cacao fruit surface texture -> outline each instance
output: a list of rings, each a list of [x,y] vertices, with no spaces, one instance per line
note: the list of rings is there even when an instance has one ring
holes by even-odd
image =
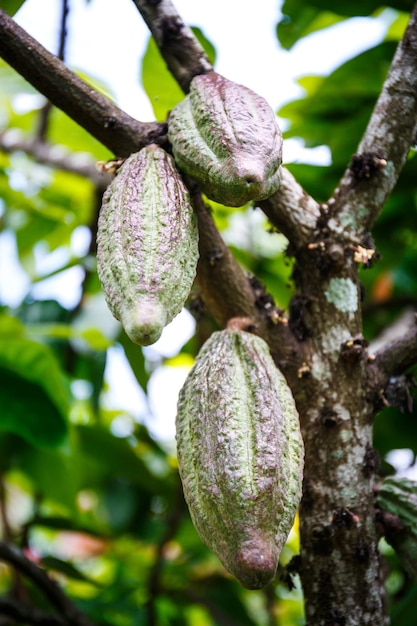
[[[394,530],[389,532],[386,537],[387,541],[391,544],[404,568],[412,578],[417,582],[417,482],[403,477],[387,477],[383,482],[377,497],[377,503],[380,508],[392,514],[397,515],[404,526],[404,530]]]
[[[172,111],[169,118],[169,137],[178,166],[199,184],[200,188],[209,198],[228,206],[240,206],[251,200],[260,200],[269,197],[278,189],[280,182],[280,166],[282,158],[282,139],[275,114],[264,99],[246,87],[235,83],[215,72],[193,77],[188,95]]]
[[[244,331],[226,329],[212,334],[202,348],[179,395],[177,418],[177,448],[179,469],[185,497],[194,525],[202,540],[220,559],[225,567],[248,589],[258,589],[268,584],[275,575],[281,550],[292,527],[301,496],[304,451],[295,404],[289,387],[271,358],[267,344],[261,338]]]
[[[108,306],[115,318],[119,320],[132,341],[141,345],[149,345],[159,338],[163,329],[180,311],[189,294],[195,277],[198,258],[198,230],[188,192],[175,166],[173,158],[157,145],[150,145],[131,155],[122,165],[104,195],[98,223],[97,246],[97,270]]]

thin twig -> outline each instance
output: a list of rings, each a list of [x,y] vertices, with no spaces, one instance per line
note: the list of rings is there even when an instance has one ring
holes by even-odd
[[[197,274],[197,283],[203,302],[220,326],[224,327],[229,319],[236,317],[246,317],[252,320],[256,331],[269,345],[273,356],[283,366],[296,360],[301,348],[296,341],[280,311],[274,306],[272,298],[263,291],[262,295],[258,298],[259,285],[254,284],[251,278],[238,263],[223,240],[214,222],[212,215],[202,199],[201,194],[192,194],[192,200],[198,219],[200,236],[199,247],[200,255]]]
[[[0,10],[0,56],[51,102],[84,128],[94,137],[118,156],[126,156],[151,142],[162,143],[166,140],[166,125],[154,122],[142,123],[130,116],[68,69],[65,64],[44,48],[11,18],[4,11]]]
[[[0,541],[0,559],[10,564],[24,575],[31,579],[34,584],[41,590],[49,601],[58,611],[68,623],[74,626],[92,626],[92,624],[88,619],[65,594],[55,582],[48,576],[46,572],[24,556],[21,551],[14,546],[3,541]]]
[[[369,345],[369,356],[367,364],[367,375],[368,397],[373,403],[376,411],[380,410],[382,405],[388,404],[385,398],[389,385],[399,383],[395,379],[402,375],[417,362],[417,315],[415,311],[406,311],[401,317],[383,331],[379,337]],[[406,396],[407,400],[406,405],[408,409],[411,397],[407,391]],[[408,384],[404,378],[404,391]]]
[[[339,217],[333,223],[334,228],[345,232],[349,227],[358,236],[370,229],[395,185],[415,137],[417,118],[417,3],[412,12],[408,26],[395,54],[392,64],[354,160],[347,169],[332,199],[332,214]]]
[[[100,172],[97,168],[95,162],[88,153],[77,153],[71,152],[63,146],[52,145],[44,141],[40,141],[36,139],[27,139],[18,129],[10,129],[0,134],[0,150],[7,153],[12,153],[16,151],[21,151],[31,156],[38,162],[49,166],[53,168],[69,172],[87,178],[97,185],[104,187],[109,183],[111,179],[110,175]]]
[[[391,376],[404,373],[408,368],[417,362],[417,313],[414,311],[408,311],[398,320],[394,324],[387,328],[378,340],[370,344],[369,351],[373,356],[374,363],[387,379]]]
[[[9,542],[12,540],[12,531],[9,520],[8,515],[6,500],[6,491],[4,479],[4,475],[0,475],[0,518],[3,531],[3,537],[4,541]]]
[[[5,598],[0,598],[0,615],[9,617],[13,619],[14,623],[23,624],[30,624],[36,626],[67,626],[68,622],[60,617],[55,615],[52,615],[35,607],[28,606],[14,600]]]
[[[167,516],[165,522],[165,529],[157,546],[156,557],[154,564],[150,571],[148,579],[148,600],[146,604],[147,620],[148,626],[157,626],[157,618],[155,602],[160,594],[160,578],[165,558],[164,553],[167,543],[175,536],[184,511],[184,501],[181,484],[178,484],[174,497],[173,507]]]
[[[320,208],[318,203],[310,196],[306,193],[286,168],[282,166],[281,171],[281,184],[279,190],[268,199],[257,203],[269,219],[273,225],[277,227],[291,242],[295,247],[305,244],[311,239],[320,216]]]
[[[58,51],[57,57],[63,62],[65,58],[65,50],[68,31],[67,30],[67,26],[69,11],[69,0],[62,0],[62,10],[60,24]],[[36,135],[37,139],[41,141],[46,137],[50,116],[50,113],[53,107],[52,102],[47,101],[40,111],[39,117],[38,128]]]

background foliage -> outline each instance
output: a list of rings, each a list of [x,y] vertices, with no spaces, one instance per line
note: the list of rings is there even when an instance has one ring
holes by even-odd
[[[216,558],[201,544],[191,524],[179,484],[173,443],[157,441],[147,429],[153,413],[145,397],[152,374],[163,368],[186,369],[213,323],[203,315],[195,335],[170,358],[135,347],[109,318],[95,272],[94,257],[95,222],[102,188],[86,178],[40,165],[24,152],[0,153],[0,246],[15,246],[21,271],[25,273],[28,291],[20,303],[0,302],[0,509],[3,537],[25,550],[32,559],[54,575],[92,621],[115,626],[151,624],[235,625],[303,624],[301,593],[297,579],[286,566],[298,552],[297,524],[289,537],[275,583],[264,592],[244,591],[223,569]],[[300,137],[307,147],[329,146],[332,163],[327,167],[301,163],[287,165],[301,183],[317,200],[325,201],[338,182],[364,130],[405,24],[411,0],[390,0],[385,41],[342,64],[328,76],[306,76],[299,80],[305,95],[277,111],[285,127],[285,138]],[[374,232],[379,260],[363,273],[366,338],[373,339],[383,326],[417,300],[416,156],[413,152]],[[265,284],[281,307],[287,308],[292,293],[291,260],[285,253],[286,241],[282,235],[270,232],[264,217],[251,207],[232,209],[212,204],[217,223],[239,261]],[[383,8],[377,0],[334,2],[330,0],[284,0],[283,18],[276,28],[280,45],[290,50],[300,39],[356,15],[370,15],[377,19]],[[2,128],[18,129],[27,137],[35,136],[44,102],[24,80],[1,61],[0,66],[0,119]],[[383,459],[393,449],[409,449],[411,464],[417,452],[417,415],[412,410],[410,385],[398,384],[398,408],[387,409],[376,419],[375,444]],[[108,403],[106,359],[108,349],[116,345],[123,351],[143,398],[143,421]],[[151,39],[141,63],[141,79],[157,117],[160,121],[182,97]],[[387,557],[389,599],[393,625],[410,626],[417,609],[417,588],[408,580],[388,546],[380,546]],[[93,161],[113,156],[58,110],[51,111],[48,121],[47,139],[71,151],[88,153]],[[0,591],[10,597],[23,597],[47,608],[46,602],[28,580],[16,577],[4,566],[0,570]],[[53,277],[65,284],[70,270],[79,302],[71,308],[42,297],[41,283]],[[216,50],[199,29],[195,31],[213,61]],[[12,15],[24,2],[2,1],[0,6]],[[14,281],[13,265],[1,267],[1,281]],[[18,104],[23,94],[32,96],[23,114]],[[189,307],[195,315],[199,309],[192,300]],[[386,462],[383,471],[393,470]]]

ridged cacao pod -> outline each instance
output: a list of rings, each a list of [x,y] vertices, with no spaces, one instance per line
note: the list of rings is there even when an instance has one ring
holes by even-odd
[[[280,182],[280,166],[282,158],[282,139],[275,115],[265,100],[251,90],[227,79],[215,72],[193,77],[188,95],[172,111],[169,117],[169,137],[178,166],[199,184],[200,188],[210,198],[227,206],[240,206],[251,200],[260,200],[269,197],[278,189]]]
[[[388,532],[386,536],[387,541],[391,544],[404,568],[413,579],[417,581],[417,482],[406,478],[394,477],[387,477],[383,482],[377,496],[377,505],[382,509],[398,517],[405,527],[401,530],[393,530]]]
[[[225,567],[247,588],[256,589],[267,585],[275,575],[281,550],[292,527],[301,496],[303,461],[303,448],[297,412],[291,392],[283,376],[272,361],[267,344],[260,338],[242,330],[227,329],[212,334],[201,350],[180,392],[176,424],[178,463],[185,497],[194,525],[202,540],[220,559]]]
[[[155,342],[160,336],[164,327],[179,313],[190,292],[196,272],[198,257],[198,230],[188,192],[175,166],[173,158],[157,145],[150,145],[131,155],[122,165],[104,195],[98,223],[97,248],[97,270],[108,306],[115,318],[120,320],[126,332],[132,341],[141,345],[148,345]]]

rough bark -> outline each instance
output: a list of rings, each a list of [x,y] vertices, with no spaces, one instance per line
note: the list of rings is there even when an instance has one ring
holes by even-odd
[[[401,373],[417,359],[417,325],[411,320],[405,333],[382,343],[375,353],[368,352],[362,336],[362,320],[358,271],[359,249],[394,185],[405,161],[417,124],[417,11],[416,7],[360,146],[332,199],[320,207],[284,169],[282,189],[259,205],[268,217],[289,239],[296,258],[294,278],[298,291],[291,304],[289,324],[253,280],[246,276],[225,245],[198,193],[191,184],[201,232],[198,282],[202,298],[220,325],[224,326],[228,318],[241,314],[253,319],[292,388],[300,415],[306,451],[304,493],[300,514],[302,547],[300,572],[304,590],[307,620],[309,625],[381,626],[387,622],[378,550],[378,536],[374,518],[373,483],[378,459],[372,447],[372,420],[391,375]],[[144,125],[116,109],[94,91],[77,81],[48,53],[30,42],[44,74],[31,76],[34,64],[23,50],[28,38],[0,11],[0,53],[44,94],[52,97],[51,85],[59,77],[57,104],[107,146],[123,155],[156,137],[163,141],[164,128]],[[212,69],[198,43],[168,0],[157,2],[135,0],[175,78],[186,92],[194,75]],[[360,165],[371,166],[371,175],[359,176]],[[113,127],[102,131],[109,116],[116,121]],[[68,83],[76,87],[67,90],[61,88]],[[94,112],[94,124],[88,111]]]

